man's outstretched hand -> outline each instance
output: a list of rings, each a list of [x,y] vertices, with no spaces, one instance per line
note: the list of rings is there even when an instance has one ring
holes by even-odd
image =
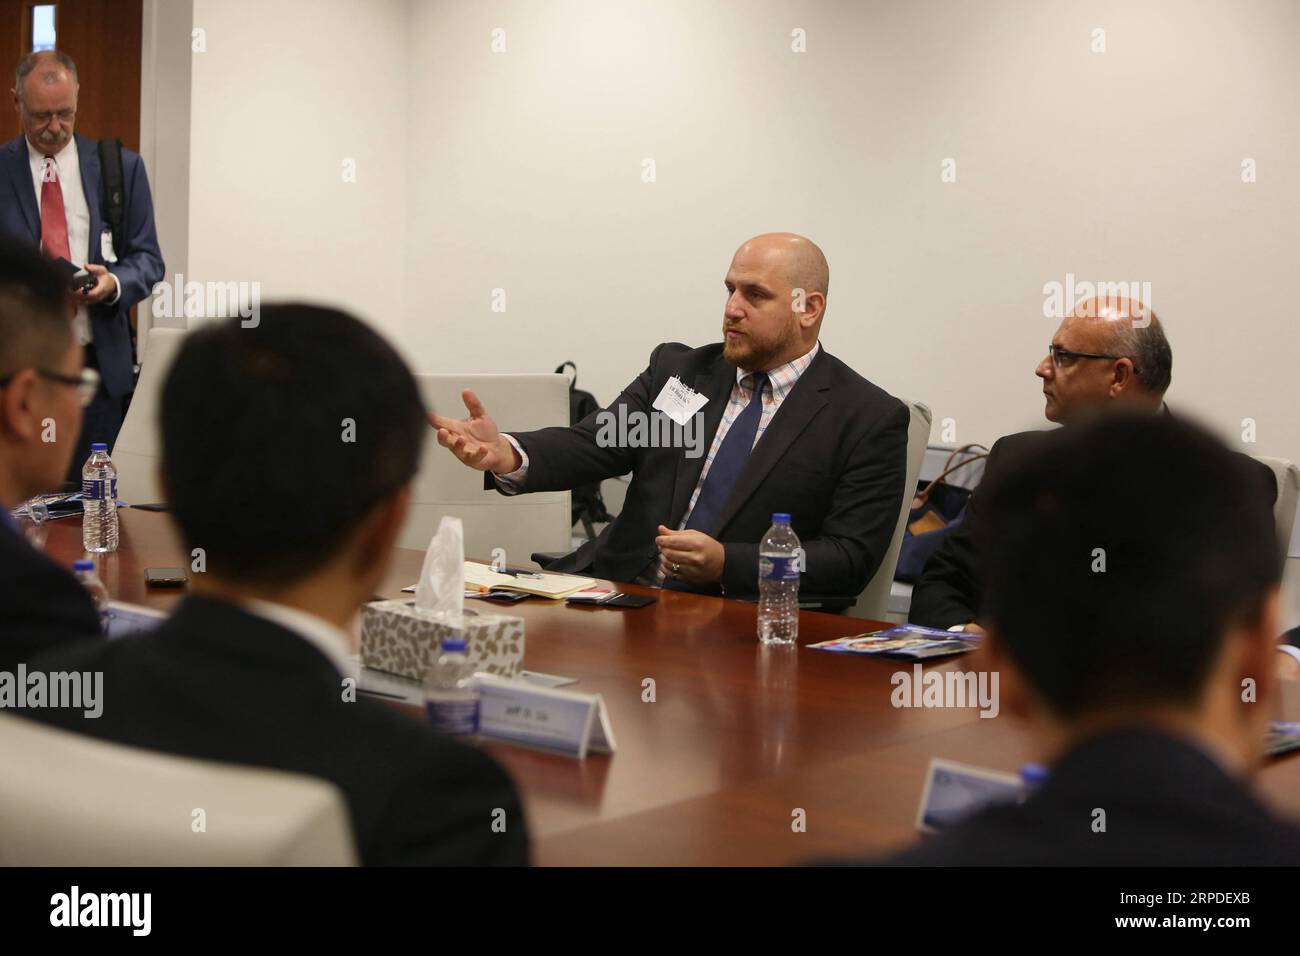
[[[439,444],[450,449],[461,462],[478,470],[506,474],[517,470],[522,464],[520,457],[508,440],[502,437],[495,422],[487,413],[481,402],[472,390],[464,389],[462,397],[470,417],[460,420],[451,419],[429,412],[428,417],[432,426],[436,429]]]

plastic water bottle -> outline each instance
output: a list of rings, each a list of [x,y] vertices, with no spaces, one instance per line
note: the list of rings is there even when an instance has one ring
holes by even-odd
[[[82,469],[83,527],[83,545],[86,552],[93,553],[116,552],[119,544],[119,525],[116,505],[117,483],[117,472],[109,457],[106,443],[94,443],[91,447],[92,452]]]
[[[436,730],[453,735],[472,735],[477,733],[479,725],[480,691],[473,677],[474,668],[466,653],[466,641],[462,638],[447,638],[441,642],[441,652],[427,674],[424,686],[427,713]]]
[[[74,560],[73,568],[74,574],[89,594],[100,616],[101,628],[107,623],[108,604],[110,599],[107,589],[97,574],[94,561],[87,559]]]
[[[790,515],[781,513],[772,515],[773,524],[765,534],[760,544],[759,561],[759,600],[757,633],[761,642],[768,644],[794,644],[798,633],[798,597],[801,568],[802,551],[799,539],[790,526]]]

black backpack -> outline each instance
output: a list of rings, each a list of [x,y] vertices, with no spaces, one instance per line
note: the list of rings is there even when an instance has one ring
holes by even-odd
[[[104,222],[110,229],[114,250],[119,257],[123,250],[123,224],[125,204],[122,153],[122,144],[120,139],[103,139],[98,142],[98,153],[101,165],[101,209]]]
[[[123,146],[121,139],[99,139],[97,149],[101,166],[101,212],[104,223],[110,231],[114,253],[120,258],[124,252],[123,229],[125,206],[124,177],[122,155]],[[133,358],[137,353],[137,330],[128,322],[128,330]],[[138,380],[139,366],[133,360],[133,370]],[[129,406],[130,394],[127,399]]]
[[[599,482],[576,487],[571,492],[571,523],[576,524],[581,521],[589,538],[595,538],[593,523],[610,521],[614,519],[607,511],[600,492]],[[563,374],[566,367],[574,370],[569,389],[570,409],[570,425],[575,424],[601,408],[595,397],[589,392],[576,388],[576,364],[567,360],[555,369],[555,373]]]

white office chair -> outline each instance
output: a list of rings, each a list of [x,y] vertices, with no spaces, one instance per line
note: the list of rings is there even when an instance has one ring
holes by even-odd
[[[346,803],[337,788],[325,781],[297,774],[189,759],[106,742],[6,714],[0,716],[0,749],[6,766],[0,777],[0,865],[51,866],[305,865],[356,865],[356,854]]]
[[[444,514],[462,518],[466,558],[489,561],[496,548],[504,549],[506,561],[513,566],[529,566],[532,552],[566,552],[570,551],[572,518],[569,492],[544,492],[508,497],[484,489],[482,473],[464,466],[429,434],[413,490],[411,512],[399,538],[399,547],[426,549]],[[415,375],[426,407],[446,417],[461,418],[467,414],[460,394],[466,388],[473,389],[501,429],[523,431],[554,425],[569,425],[568,379],[562,374],[424,374]]]
[[[1287,550],[1292,537],[1298,501],[1300,497],[1300,468],[1289,459],[1255,456],[1258,460],[1270,467],[1274,474],[1277,485],[1277,495],[1274,505],[1274,512],[1278,535],[1284,555]]]
[[[130,504],[154,503],[162,500],[157,473],[161,450],[161,442],[158,418],[162,384],[177,351],[184,340],[185,330],[155,327],[149,330],[138,382],[129,408],[116,441],[111,451],[111,457],[118,473],[118,497]]]
[[[906,523],[909,514],[924,456],[928,445],[932,422],[932,413],[929,407],[919,402],[906,402],[911,410],[907,445],[905,483],[898,521],[890,544],[876,573],[859,596],[856,602],[847,612],[849,616],[877,620],[887,620],[890,596]]]

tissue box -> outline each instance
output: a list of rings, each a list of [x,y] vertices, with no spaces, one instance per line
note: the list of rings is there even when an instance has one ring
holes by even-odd
[[[388,600],[368,603],[362,607],[361,661],[364,666],[422,681],[435,660],[443,638],[451,635],[453,629],[431,613],[419,610],[408,601]],[[465,608],[463,633],[467,654],[477,670],[512,679],[521,668],[524,649],[524,619],[497,613],[485,613]]]

